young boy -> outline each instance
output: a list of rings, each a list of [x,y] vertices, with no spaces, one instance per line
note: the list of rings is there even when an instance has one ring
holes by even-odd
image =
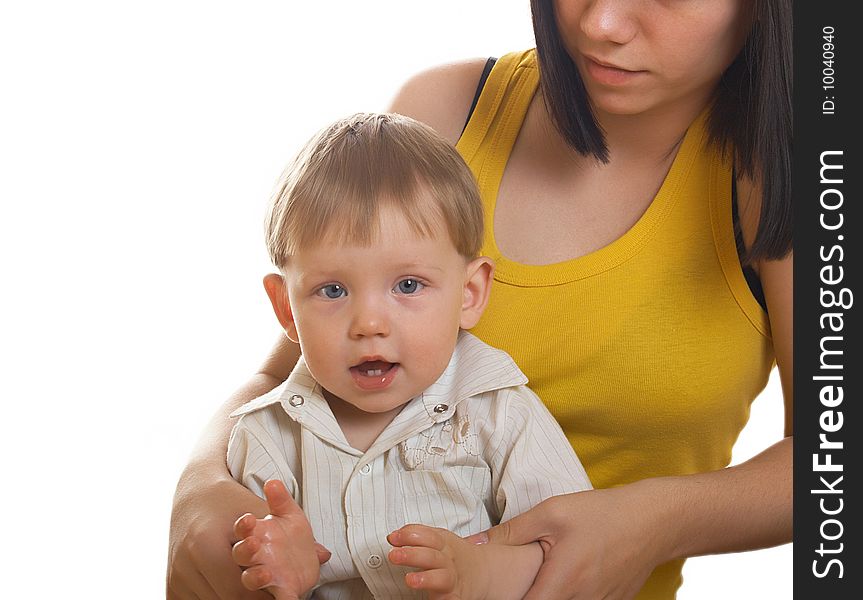
[[[283,175],[268,212],[267,241],[271,258],[281,273],[268,275],[263,283],[286,335],[301,346],[302,356],[286,383],[235,411],[239,419],[229,442],[228,463],[233,476],[269,502],[271,515],[259,521],[247,513],[235,523],[234,560],[244,568],[243,583],[249,589],[265,588],[277,598],[299,598],[314,588],[314,598],[414,598],[421,589],[434,598],[456,593],[461,598],[522,598],[543,561],[539,544],[516,547],[471,544],[461,539],[521,513],[549,497],[590,488],[589,480],[556,421],[526,385],[527,380],[506,353],[489,347],[465,331],[477,323],[487,303],[493,267],[489,258],[479,256],[483,226],[482,208],[473,177],[456,150],[425,126],[398,115],[359,114],[334,124],[313,138]],[[333,553],[319,569],[315,539]]]

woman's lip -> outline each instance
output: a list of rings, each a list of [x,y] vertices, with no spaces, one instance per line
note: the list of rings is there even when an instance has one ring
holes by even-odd
[[[602,84],[611,85],[621,85],[627,83],[644,72],[641,70],[629,70],[596,60],[588,56],[585,56],[586,69],[591,78]]]
[[[366,371],[360,369],[359,366],[351,367],[349,370],[356,385],[361,389],[367,391],[377,391],[385,389],[391,385],[399,370],[399,363],[392,363],[392,366],[378,374],[372,375],[368,375]]]

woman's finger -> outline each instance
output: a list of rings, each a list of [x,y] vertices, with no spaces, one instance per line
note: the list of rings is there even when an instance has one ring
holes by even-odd
[[[550,555],[543,564],[538,573],[533,585],[523,600],[574,600],[578,598],[593,599],[589,591],[581,589],[575,591],[566,579],[571,575],[570,570],[561,565]]]
[[[574,494],[569,494],[562,496],[552,497],[542,502],[526,512],[489,529],[485,533],[488,542],[516,546],[527,544],[547,538],[552,532],[559,506]],[[483,542],[483,535],[473,536],[473,543]]]
[[[315,549],[318,559],[319,563],[322,565],[327,562],[331,558],[332,554],[326,547],[319,543],[315,541]]]

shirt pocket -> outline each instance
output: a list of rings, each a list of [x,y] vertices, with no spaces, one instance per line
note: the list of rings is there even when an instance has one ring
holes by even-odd
[[[491,526],[491,521],[482,496],[490,496],[491,476],[487,467],[471,466],[451,466],[441,470],[410,470],[401,472],[399,485],[405,516],[405,524],[420,524],[444,528],[461,536],[477,533]]]

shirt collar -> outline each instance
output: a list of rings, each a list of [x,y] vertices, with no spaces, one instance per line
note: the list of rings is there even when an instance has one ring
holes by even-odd
[[[457,405],[467,398],[480,394],[527,383],[527,379],[507,353],[486,344],[468,332],[461,331],[452,357],[447,367],[438,380],[422,393],[421,398],[424,407],[429,416],[436,422],[449,418]]]
[[[243,405],[231,413],[230,417],[238,417],[278,403],[291,419],[313,431],[320,438],[352,454],[359,453],[349,445],[325,398],[321,387],[311,374],[302,356],[300,356],[296,365],[287,380],[271,391]]]
[[[414,435],[410,431],[422,430],[434,424],[451,418],[456,408],[463,400],[483,393],[526,384],[528,380],[507,353],[489,346],[468,332],[461,330],[449,364],[437,381],[406,405],[379,439]],[[292,419],[315,430],[316,435],[338,446],[356,453],[348,444],[324,397],[320,386],[313,378],[301,355],[288,380],[271,391],[241,406],[229,416],[236,417],[279,403]],[[369,451],[378,445],[377,441]]]
[[[321,396],[321,400],[325,402],[320,392],[320,386],[311,375],[301,355],[296,365],[287,380],[272,390],[244,404],[231,413],[229,417],[237,417],[280,402],[289,414],[296,413],[295,409],[304,405],[307,397]],[[295,395],[303,398],[303,403],[290,402]]]

